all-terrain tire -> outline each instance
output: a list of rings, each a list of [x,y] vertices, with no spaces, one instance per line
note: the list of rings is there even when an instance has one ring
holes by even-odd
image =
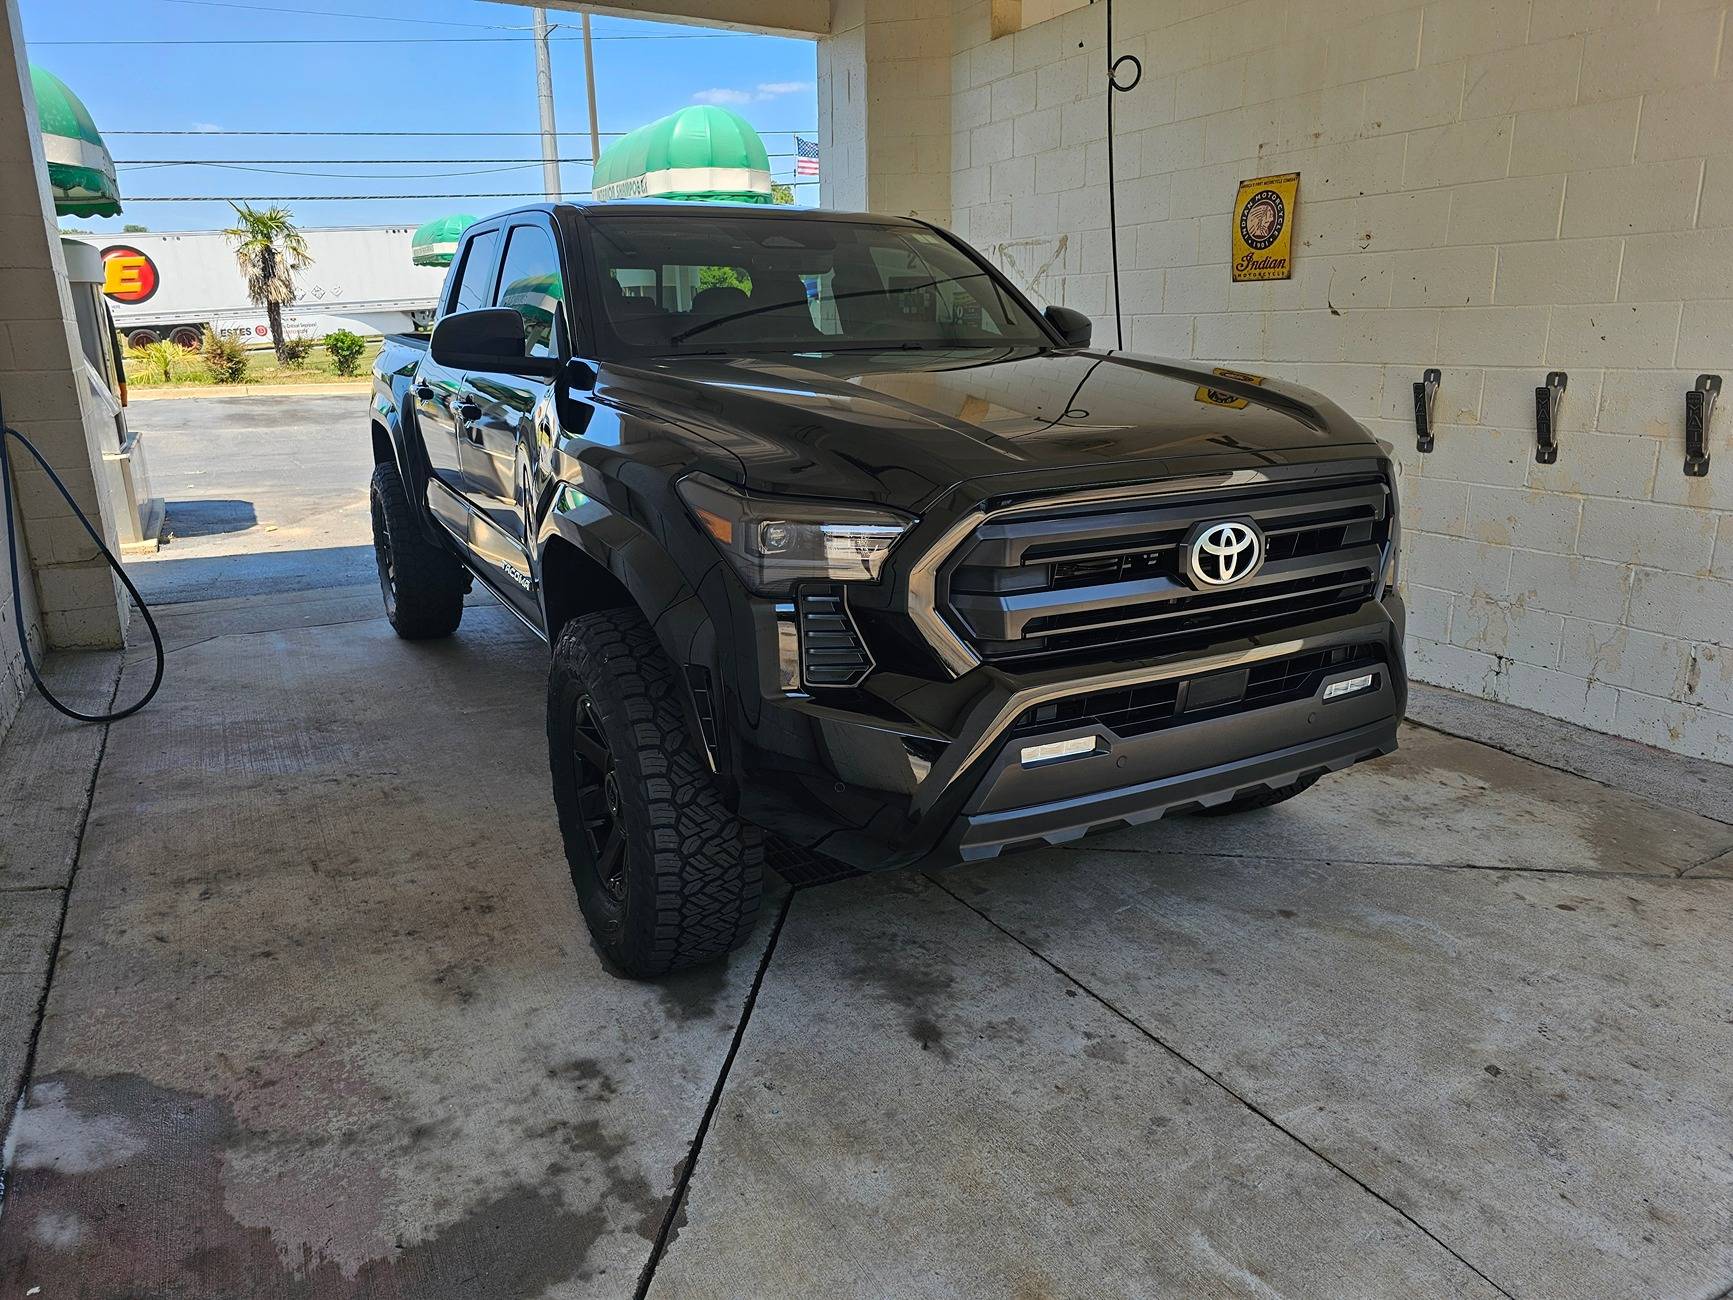
[[[691,967],[722,956],[749,937],[757,917],[764,877],[763,833],[730,811],[706,759],[694,722],[684,706],[677,671],[636,609],[611,609],[582,616],[566,625],[554,651],[548,692],[548,730],[553,792],[574,886],[596,945],[619,970],[632,978],[648,978]],[[597,765],[579,756],[580,727],[592,755],[597,737],[605,741],[624,856],[613,858],[612,888],[602,875],[592,779]],[[588,822],[580,786],[592,780]]]
[[[1272,806],[1286,801],[1307,790],[1318,781],[1316,775],[1303,778],[1286,786],[1274,788],[1265,787],[1257,790],[1240,794],[1230,801],[1214,806],[1196,808],[1196,814],[1206,816],[1224,816]]]
[[[370,486],[370,505],[376,557],[387,616],[399,637],[415,640],[450,636],[462,619],[464,597],[469,586],[468,574],[452,552],[427,539],[415,515],[397,467],[389,462],[376,465]]]

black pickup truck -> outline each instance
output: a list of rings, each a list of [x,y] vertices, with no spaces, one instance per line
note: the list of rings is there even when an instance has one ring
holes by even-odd
[[[404,638],[451,635],[475,578],[552,648],[547,719],[554,800],[579,901],[600,947],[627,975],[650,976],[719,956],[754,925],[767,849],[859,869],[954,864],[1182,811],[1233,812],[1280,802],[1331,770],[1392,751],[1406,700],[1392,463],[1364,428],[1319,394],[1257,375],[1089,348],[1090,320],[1060,306],[1039,311],[994,267],[948,233],[916,220],[769,207],[634,202],[524,207],[469,228],[449,274],[431,339],[392,338],[374,374],[371,509],[387,615]]]

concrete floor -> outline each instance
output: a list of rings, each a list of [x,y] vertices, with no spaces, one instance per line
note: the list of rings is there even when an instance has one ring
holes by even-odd
[[[753,943],[724,966],[653,986],[613,980],[590,949],[566,877],[546,787],[541,648],[499,608],[478,604],[449,643],[400,643],[341,551],[365,545],[364,517],[316,492],[296,506],[268,477],[318,465],[353,496],[367,469],[353,399],[298,399],[295,419],[258,412],[266,398],[184,403],[151,449],[160,476],[204,464],[203,500],[251,500],[258,526],[175,541],[136,570],[161,598],[171,667],[157,704],[107,731],[64,727],[33,700],[0,748],[0,800],[25,814],[0,847],[0,1085],[30,1069],[0,1202],[0,1296],[423,1298],[850,1296],[1719,1297],[1733,1284],[1733,834],[1716,771],[1536,723],[1545,764],[1418,726],[1393,758],[1336,775],[1291,805],[1230,820],[1179,819],[962,871],[870,877],[778,895]],[[224,465],[237,414],[286,442],[280,466]],[[112,660],[62,660],[68,688],[96,703],[114,691]],[[1431,697],[1426,709],[1475,729],[1475,705]],[[150,671],[135,649],[117,691],[126,700]],[[326,510],[297,549],[274,541]]]

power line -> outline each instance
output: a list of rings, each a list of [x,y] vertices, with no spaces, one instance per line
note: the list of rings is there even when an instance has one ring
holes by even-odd
[[[470,158],[411,159],[405,158],[232,158],[210,159],[114,159],[116,167],[139,166],[195,165],[225,166],[247,164],[302,165],[341,164],[346,165],[405,165],[434,161],[449,164],[504,163],[533,163],[539,165],[541,160],[515,157],[480,157]],[[588,155],[558,158],[562,164],[588,165],[594,161]],[[767,153],[769,159],[796,157],[793,151]]]
[[[516,30],[505,24],[488,24],[334,11],[293,9],[261,5],[235,3],[230,0],[162,0],[162,2],[203,7],[214,7],[254,12],[287,13],[298,17],[313,16],[327,16],[358,20],[381,21],[485,30]]]
[[[438,26],[471,30],[528,32],[526,27],[505,23],[481,23],[338,11],[291,8],[235,2],[235,0],[160,0],[160,2],[192,6],[225,8],[249,12],[262,12],[288,14],[297,17],[326,16],[352,20],[374,21]],[[613,39],[620,38],[604,34],[596,39]],[[638,39],[654,39],[656,34],[648,34]],[[737,35],[757,35],[760,33],[731,33]],[[556,29],[563,25],[556,22],[552,25]],[[671,34],[670,39],[681,38]]]
[[[106,137],[134,136],[171,137],[206,136],[215,137],[432,138],[440,139],[467,138],[540,137],[541,131],[507,130],[503,131],[339,130],[152,129],[105,129],[101,133]],[[817,134],[816,128],[804,128],[799,130],[755,128],[759,135],[800,135],[810,138]],[[588,136],[588,129],[556,132],[562,136]],[[605,137],[622,137],[627,132],[604,131],[599,134]]]
[[[541,191],[414,194],[304,195],[284,195],[126,196],[126,203],[171,202],[272,203],[289,202],[442,200],[483,198],[543,198]],[[774,183],[793,188],[817,184],[817,179],[779,180]],[[591,194],[589,190],[566,191],[566,198],[582,197]]]
[[[467,45],[491,43],[529,44],[534,38],[526,36],[346,38],[115,38],[32,41],[33,46],[78,47],[197,46],[254,46],[454,44]],[[594,35],[592,39],[598,41],[687,41],[755,38],[756,34],[743,32],[713,32],[709,33],[627,33]],[[576,34],[569,36],[552,35],[551,40],[566,42],[578,41],[582,36]]]
[[[210,159],[114,159],[116,167],[152,165],[214,165],[267,164],[298,165],[343,164],[367,165],[390,164],[406,164],[433,161],[449,164],[499,163],[533,163],[539,165],[540,159],[496,157],[471,158],[407,159],[403,158],[232,158]],[[563,163],[587,164],[593,161],[587,157],[568,157],[557,160]]]
[[[115,165],[124,171],[160,170],[167,166],[192,165],[213,167],[250,173],[313,178],[329,178],[351,180],[370,178],[350,173],[296,170],[254,166],[225,162],[195,162],[186,163]],[[472,170],[410,173],[394,173],[373,178],[383,180],[459,178],[480,175],[495,175],[542,165],[539,160],[534,162],[520,162]]]

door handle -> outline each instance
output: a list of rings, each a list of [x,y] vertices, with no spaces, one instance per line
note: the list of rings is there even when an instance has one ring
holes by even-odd
[[[431,400],[433,396],[433,389],[426,381],[418,380],[413,387],[414,396],[421,400]]]
[[[465,400],[454,402],[453,413],[467,424],[479,419],[483,413],[481,408],[473,402]]]

